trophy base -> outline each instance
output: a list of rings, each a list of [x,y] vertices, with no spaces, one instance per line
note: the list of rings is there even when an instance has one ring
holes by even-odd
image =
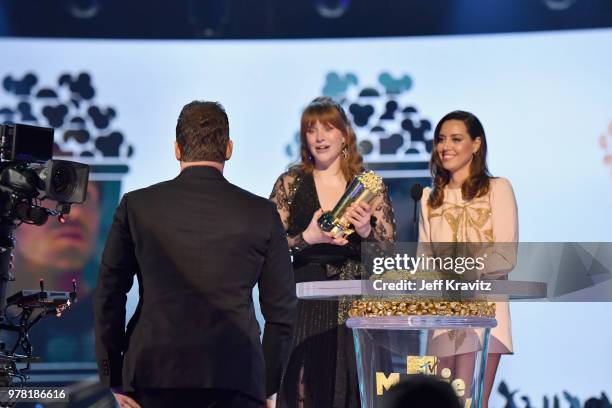
[[[351,225],[345,222],[341,219],[335,219],[331,212],[325,212],[317,221],[318,225],[323,231],[328,232],[332,234],[333,238],[343,238],[353,233],[355,231],[349,227]]]
[[[335,220],[331,212],[327,211],[322,214],[317,221],[318,224],[321,229],[326,232],[331,232],[334,228],[336,224],[335,225]]]
[[[334,239],[335,238],[340,238],[340,237],[344,238],[348,236],[354,232],[354,230],[340,225],[337,225],[330,231]]]

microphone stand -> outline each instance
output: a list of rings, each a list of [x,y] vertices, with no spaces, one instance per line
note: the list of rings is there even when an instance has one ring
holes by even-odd
[[[415,242],[418,241],[418,232],[417,211],[417,207],[419,202],[422,197],[423,192],[423,188],[421,184],[417,182],[412,186],[411,191],[411,196],[413,200],[414,204],[413,209],[412,232]]]

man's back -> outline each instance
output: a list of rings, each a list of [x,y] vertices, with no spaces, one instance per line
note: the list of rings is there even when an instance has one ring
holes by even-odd
[[[295,306],[294,283],[284,230],[273,204],[228,183],[217,169],[204,166],[192,166],[185,169],[176,179],[126,194],[118,208],[103,257],[96,296],[97,354],[101,368],[109,366],[106,378],[112,387],[121,379],[116,367],[121,363],[118,354],[124,346],[123,388],[213,388],[237,390],[261,400],[276,391],[291,344]],[[125,336],[117,330],[124,323],[115,312],[130,286],[133,274],[137,274],[140,286],[140,303]],[[263,354],[251,296],[253,285],[260,284],[261,307],[266,321]],[[269,389],[264,391],[266,381]]]

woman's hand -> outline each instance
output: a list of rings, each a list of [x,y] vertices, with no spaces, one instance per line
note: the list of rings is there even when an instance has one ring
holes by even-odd
[[[367,238],[370,234],[372,229],[370,222],[371,220],[372,212],[371,207],[367,204],[363,202],[359,202],[357,203],[353,203],[347,210],[344,215],[344,218],[352,224],[354,228],[356,233],[363,238]]]
[[[323,213],[323,209],[319,209],[314,213],[312,218],[307,228],[303,231],[302,235],[305,241],[309,244],[314,245],[312,244],[326,243],[343,246],[349,242],[344,238],[333,238],[331,233],[325,232],[320,228],[317,222],[319,218]]]

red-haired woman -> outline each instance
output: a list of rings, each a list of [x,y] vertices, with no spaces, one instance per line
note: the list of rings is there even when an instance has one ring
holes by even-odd
[[[348,279],[357,279],[361,276],[360,261],[360,242],[365,241],[392,241],[395,237],[395,224],[392,208],[386,187],[378,201],[369,206],[363,203],[351,207],[346,216],[356,231],[346,238],[333,238],[318,227],[317,220],[323,212],[331,210],[339,200],[353,178],[364,170],[361,157],[357,150],[355,134],[342,107],[329,97],[320,97],[313,100],[304,111],[301,120],[301,162],[279,177],[275,184],[270,199],[275,202],[285,227],[292,254],[296,282]],[[320,408],[325,407],[351,408],[360,406],[353,341],[351,333],[345,325],[349,304],[348,299],[337,301],[299,301],[294,347],[278,398],[278,407]]]

